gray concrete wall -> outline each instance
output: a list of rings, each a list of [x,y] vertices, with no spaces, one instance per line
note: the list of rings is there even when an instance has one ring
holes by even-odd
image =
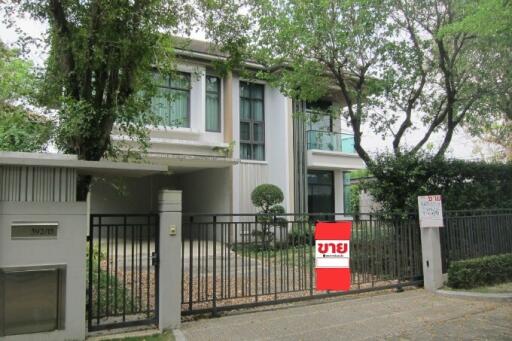
[[[7,201],[38,202],[74,202],[76,199],[76,170],[72,168],[42,167],[28,166],[0,166],[0,201]]]
[[[46,333],[39,333],[5,337],[5,341],[56,340],[84,340],[86,330],[85,312],[86,288],[85,278],[86,240],[86,202],[50,203],[0,202],[0,268],[48,265],[66,265],[66,287],[65,300],[66,304],[65,323],[65,329]],[[59,222],[57,239],[41,240],[11,240],[11,226],[12,222]]]
[[[184,173],[163,176],[163,175],[135,178],[107,177],[95,180],[91,190],[90,201],[90,213],[95,214],[104,214],[108,213],[121,214],[142,214],[158,211],[158,194],[161,189],[178,190],[183,191],[183,211],[197,213],[229,213],[231,206],[231,175],[230,168],[213,168]]]
[[[230,213],[231,204],[231,185],[229,168],[218,168],[216,169],[209,169],[190,173],[182,174],[177,177],[177,188],[182,191],[183,213]]]
[[[143,178],[112,177],[96,178],[91,188],[90,201],[90,214],[106,214],[110,213],[121,214],[143,214],[157,211],[157,193],[160,188],[176,189],[176,176],[148,176]]]

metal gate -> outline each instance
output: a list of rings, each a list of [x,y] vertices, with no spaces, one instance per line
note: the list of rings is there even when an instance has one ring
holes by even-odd
[[[182,246],[182,286],[181,291],[182,315],[204,313],[252,306],[317,298],[343,294],[395,288],[422,283],[422,269],[420,231],[417,216],[391,218],[377,215],[358,216],[353,223],[351,245],[351,288],[349,292],[339,293],[319,292],[315,291],[314,248],[314,221],[319,220],[348,219],[340,214],[330,213],[326,214],[278,215],[195,215],[183,217]]]
[[[104,214],[90,216],[90,228],[87,240],[88,244],[87,251],[87,322],[89,331],[145,324],[156,324],[158,319],[158,221],[158,215],[118,215]]]

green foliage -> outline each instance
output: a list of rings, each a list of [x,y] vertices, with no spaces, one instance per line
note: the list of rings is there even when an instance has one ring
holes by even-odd
[[[474,162],[433,158],[426,155],[418,156],[404,155],[397,157],[391,154],[381,154],[376,159],[371,171],[375,178],[364,181],[360,184],[383,206],[383,211],[390,213],[398,211],[398,213],[417,212],[417,195],[440,194],[443,198],[443,207],[447,210],[452,210],[494,208],[507,208],[512,207],[512,163],[496,163]]]
[[[26,105],[31,103],[34,99],[36,95],[36,90],[37,78],[33,72],[31,63],[19,57],[18,51],[9,49],[0,41],[0,150],[11,151],[32,152],[44,150],[52,132],[52,122],[44,116],[33,113],[26,109]]]
[[[433,133],[441,134],[443,139],[436,152],[437,156],[444,155],[452,139],[455,128],[464,123],[467,114],[480,105],[485,88],[480,83],[482,61],[475,58],[477,48],[471,33],[463,32],[456,35],[442,33],[445,28],[464,19],[468,14],[466,2],[458,0],[438,1],[391,0],[335,1],[286,0],[282,1],[262,0],[245,2],[245,17],[236,3],[217,24],[210,22],[218,36],[216,40],[222,47],[224,34],[229,45],[233,40],[229,38],[237,35],[240,47],[237,52],[246,54],[246,59],[254,59],[269,67],[268,71],[261,71],[258,76],[265,79],[292,98],[307,101],[313,101],[326,96],[344,105],[334,113],[346,118],[354,133],[354,148],[369,167],[374,158],[362,147],[363,126],[370,126],[374,133],[383,137],[392,137],[393,154],[411,153],[415,154],[427,147]],[[404,137],[419,128],[425,132],[415,145],[406,144]],[[230,2],[215,1],[211,3],[228,7]],[[252,25],[235,25],[241,18]],[[233,23],[232,30],[225,30],[226,23]]]
[[[271,184],[261,184],[254,189],[251,194],[251,201],[259,210],[260,215],[257,216],[257,220],[260,224],[260,230],[256,229],[251,234],[258,239],[262,249],[267,249],[271,248],[271,245],[276,229],[282,228],[286,228],[287,222],[285,218],[275,216],[284,214],[285,210],[283,206],[279,205],[284,199],[283,193],[279,187]],[[275,232],[271,232],[273,228]]]
[[[512,281],[512,254],[503,254],[501,255],[497,255],[451,262],[448,271],[448,287],[457,288],[468,289],[477,287],[497,284]]]
[[[123,282],[122,278],[118,278],[114,272],[106,272],[106,266],[107,258],[104,252],[99,252],[98,248],[94,248],[92,258],[93,286],[93,302],[100,301],[99,317],[105,316],[107,312],[107,300],[110,302],[109,313],[113,315],[123,313],[123,302],[126,302],[127,309],[132,309],[137,310],[138,301],[132,300],[131,292],[127,287],[123,286]],[[86,271],[89,272],[89,261],[90,257],[89,246],[86,249]],[[97,307],[93,307],[92,312],[94,318],[98,317],[98,311]],[[117,302],[117,312],[114,308],[114,302]]]
[[[49,120],[42,116],[35,114],[29,113],[17,106],[0,105],[0,150],[6,151],[33,152],[41,151],[45,150],[47,142],[48,142],[52,133],[53,125]]]
[[[350,186],[350,204],[349,202],[350,208],[350,212],[347,212],[354,216],[358,216],[360,212],[360,201],[361,187],[357,184],[353,184],[351,185]]]
[[[293,224],[292,228],[288,234],[288,243],[290,246],[303,245],[309,245],[314,242],[315,227],[313,224],[303,223],[301,224]]]
[[[512,2],[505,0],[480,0],[480,1],[461,2],[460,7],[466,14],[464,18],[445,27],[440,33],[444,36],[457,36],[469,34],[473,37],[473,44],[476,48],[472,58],[478,65],[478,80],[481,85],[481,93],[482,99],[477,103],[476,110],[469,113],[466,128],[471,134],[480,138],[484,141],[502,146],[504,153],[497,153],[496,158],[512,160],[512,70],[510,66],[512,62]]]
[[[56,144],[62,152],[78,155],[79,159],[96,160],[106,157],[114,158],[131,154],[135,151],[144,152],[148,146],[149,127],[161,122],[160,118],[149,111],[152,96],[156,93],[156,87],[151,70],[155,69],[165,76],[171,75],[174,69],[173,47],[174,41],[172,37],[179,30],[186,31],[194,11],[190,3],[169,0],[131,1],[122,0],[104,1],[97,0],[85,1],[46,1],[24,0],[20,1],[7,1],[1,8],[8,24],[17,25],[16,14],[49,24],[45,42],[49,48],[49,55],[44,69],[40,100],[41,105],[57,110],[58,122]],[[90,176],[79,180],[78,199],[84,199],[90,183]],[[128,141],[115,143],[111,139],[113,128]],[[22,37],[21,44],[34,41],[28,37]]]
[[[261,212],[266,214],[271,213],[274,206],[281,203],[284,199],[283,193],[279,187],[271,184],[261,184],[254,189],[251,194],[251,200],[253,204],[261,210]],[[279,213],[284,213],[283,211]]]

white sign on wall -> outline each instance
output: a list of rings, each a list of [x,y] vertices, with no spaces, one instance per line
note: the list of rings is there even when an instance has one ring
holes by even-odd
[[[419,218],[421,228],[432,227],[444,227],[443,219],[442,202],[440,195],[430,195],[426,196],[418,196]]]

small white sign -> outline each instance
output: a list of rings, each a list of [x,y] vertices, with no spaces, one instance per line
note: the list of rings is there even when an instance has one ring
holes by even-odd
[[[418,196],[419,218],[421,228],[434,227],[443,227],[444,225],[443,221],[442,200],[440,195],[430,195],[426,196]]]
[[[350,250],[350,240],[316,240],[316,268],[349,268]]]

